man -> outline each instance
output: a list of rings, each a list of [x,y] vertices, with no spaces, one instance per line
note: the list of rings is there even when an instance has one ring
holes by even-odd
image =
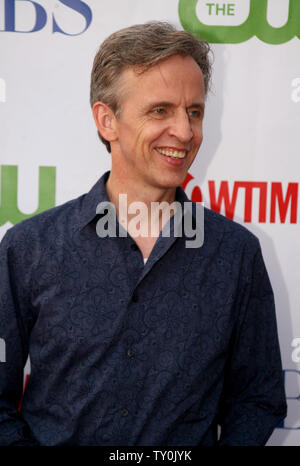
[[[201,247],[186,247],[187,236],[183,230],[181,236],[175,234],[175,214],[166,220],[159,216],[157,234],[149,232],[151,206],[155,203],[162,205],[192,206],[181,186],[202,142],[202,122],[210,75],[209,49],[206,43],[165,23],[153,22],[118,31],[104,41],[94,60],[91,84],[91,104],[99,135],[111,154],[111,171],[104,174],[88,194],[22,222],[9,230],[1,243],[0,336],[6,341],[6,362],[0,365],[0,444],[9,445],[264,445],[274,429],[287,413],[272,291],[257,238],[241,226],[209,210],[204,208],[204,241]],[[112,206],[117,217],[115,234],[104,234],[101,222],[109,210],[102,206]],[[17,410],[22,391],[23,369],[29,353],[31,364],[31,372],[19,414]],[[132,205],[146,206],[134,228]],[[197,215],[192,207],[192,224],[197,227]],[[125,195],[128,208],[124,214],[124,205],[118,201]],[[182,224],[188,218],[183,208]],[[162,233],[169,226],[169,236]],[[222,432],[218,439],[218,424]]]

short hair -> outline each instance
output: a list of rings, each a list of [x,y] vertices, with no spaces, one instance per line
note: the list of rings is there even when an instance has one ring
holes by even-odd
[[[165,22],[152,21],[144,24],[139,24],[116,31],[103,41],[94,59],[91,75],[90,102],[91,107],[98,101],[102,101],[111,108],[118,118],[120,110],[120,102],[119,79],[122,71],[129,67],[135,67],[143,72],[173,55],[190,56],[195,60],[203,73],[205,90],[206,95],[210,85],[211,74],[210,47],[208,43],[183,30],[177,30],[172,24]],[[98,131],[99,136],[109,152],[111,152],[110,143],[104,139]]]

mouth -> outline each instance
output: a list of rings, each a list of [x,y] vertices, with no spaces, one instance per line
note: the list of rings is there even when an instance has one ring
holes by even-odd
[[[170,157],[174,159],[181,159],[185,158],[187,154],[187,150],[171,148],[160,148],[156,147],[155,149],[161,154],[165,156]]]

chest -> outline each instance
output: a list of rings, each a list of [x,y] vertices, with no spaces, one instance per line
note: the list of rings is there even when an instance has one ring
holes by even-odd
[[[230,265],[206,259],[197,261],[188,259],[189,250],[182,254],[174,248],[153,265],[149,273],[132,289],[129,275],[133,276],[135,283],[143,268],[140,259],[134,262],[135,252],[129,248],[128,257],[123,254],[118,254],[102,259],[95,257],[94,261],[80,262],[75,255],[74,260],[54,262],[45,266],[43,273],[39,273],[39,287],[35,290],[34,305],[38,312],[38,317],[32,336],[32,341],[39,349],[38,353],[51,362],[57,354],[73,354],[81,358],[91,358],[96,361],[113,352],[116,363],[124,356],[126,362],[128,349],[142,355],[145,360],[155,360],[158,354],[163,354],[175,364],[177,360],[184,365],[199,358],[208,361],[217,354],[223,353],[226,349],[234,322],[234,305],[236,280],[223,268]],[[149,244],[143,241],[142,253],[147,258]],[[132,268],[128,274],[129,262]]]
[[[157,238],[155,237],[137,237],[136,236],[135,241],[140,250],[144,259],[149,257],[154,246],[157,240]]]

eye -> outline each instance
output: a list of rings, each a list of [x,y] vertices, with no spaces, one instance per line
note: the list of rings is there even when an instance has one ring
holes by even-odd
[[[163,108],[157,108],[153,110],[153,114],[154,113],[158,115],[163,115],[165,111]]]
[[[198,119],[200,119],[202,115],[201,111],[197,109],[193,110],[190,110],[189,113],[190,117]]]

